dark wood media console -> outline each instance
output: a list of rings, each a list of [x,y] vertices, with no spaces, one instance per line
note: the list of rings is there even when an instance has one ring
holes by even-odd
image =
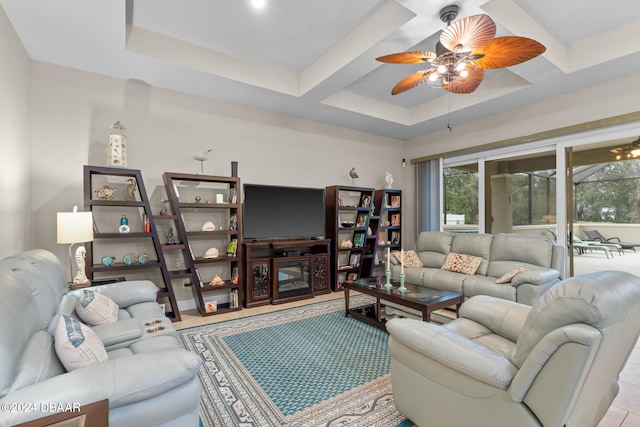
[[[268,304],[277,304],[314,297],[315,295],[330,293],[329,249],[330,239],[305,239],[301,240],[263,241],[243,243],[244,249],[244,260],[243,264],[245,281],[244,304],[246,308]]]

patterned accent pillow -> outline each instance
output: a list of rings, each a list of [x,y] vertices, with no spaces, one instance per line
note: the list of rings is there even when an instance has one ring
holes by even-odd
[[[113,300],[103,295],[92,290],[84,289],[81,296],[76,302],[75,309],[80,319],[92,326],[117,322],[119,307]]]
[[[108,356],[103,344],[95,332],[88,327],[77,320],[65,315],[59,317],[55,332],[54,345],[58,357],[68,372],[82,367],[104,362],[108,360]]]
[[[496,283],[499,284],[510,283],[513,278],[514,277],[518,274],[524,271],[527,271],[527,269],[523,267],[514,267],[511,271],[506,273],[496,280]]]
[[[408,268],[415,267],[423,267],[424,265],[414,250],[404,251],[404,266]],[[392,254],[394,255],[398,262],[400,262],[401,256],[401,251],[393,251]]]
[[[444,270],[463,273],[469,275],[474,275],[478,269],[482,261],[482,257],[480,257],[464,254],[460,254],[451,252],[446,257],[441,269]]]

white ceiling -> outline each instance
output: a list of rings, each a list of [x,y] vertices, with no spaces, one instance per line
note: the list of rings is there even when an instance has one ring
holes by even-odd
[[[451,119],[456,125],[640,71],[640,8],[636,0],[609,0],[605,3],[594,0],[338,0],[267,0],[263,10],[253,9],[249,0],[54,0],[0,0],[2,5],[32,59],[120,78],[142,81],[150,85],[259,108],[405,140],[445,128]],[[482,85],[472,94],[456,95],[424,85],[394,97],[389,92],[396,82],[424,66],[383,64],[375,61],[376,56],[409,50],[434,50],[439,32],[446,26],[439,18],[439,10],[450,3],[460,5],[459,18],[480,13],[491,15],[498,27],[498,36],[515,35],[533,38],[548,48],[541,57],[507,69],[487,70]]]

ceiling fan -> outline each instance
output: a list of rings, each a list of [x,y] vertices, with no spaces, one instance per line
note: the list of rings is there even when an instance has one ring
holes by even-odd
[[[615,148],[610,150],[610,152],[616,155],[616,160],[620,160],[624,158],[629,159],[633,158],[640,157],[640,136],[638,138],[627,145]]]
[[[391,93],[395,95],[411,89],[424,82],[433,87],[441,87],[452,93],[465,94],[472,93],[480,84],[484,76],[484,69],[502,68],[528,61],[543,53],[547,49],[537,41],[525,37],[511,36],[495,38],[496,30],[495,22],[487,15],[483,14],[467,17],[452,23],[457,16],[459,9],[457,5],[450,5],[440,11],[440,19],[448,25],[442,33],[436,46],[436,52],[422,51],[401,52],[376,58],[379,62],[402,64],[427,62],[430,68],[409,75],[396,84]]]

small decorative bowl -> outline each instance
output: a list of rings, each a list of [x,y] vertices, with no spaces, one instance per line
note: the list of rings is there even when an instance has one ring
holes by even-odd
[[[342,221],[341,224],[341,226],[346,228],[350,228],[355,226],[355,222],[351,221]]]

